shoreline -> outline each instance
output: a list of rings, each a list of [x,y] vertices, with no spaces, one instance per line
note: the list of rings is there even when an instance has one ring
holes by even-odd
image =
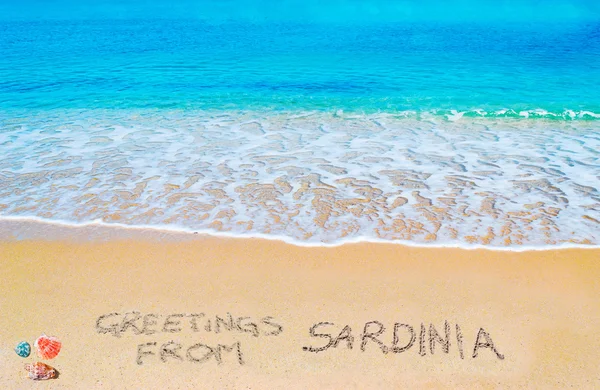
[[[112,228],[90,241],[87,228],[78,228],[80,234],[61,239],[59,229],[37,230],[38,239],[6,239],[0,242],[0,295],[4,314],[0,319],[0,386],[8,388],[34,388],[40,384],[24,378],[23,363],[36,361],[35,353],[23,360],[12,350],[19,341],[32,341],[42,333],[58,337],[64,345],[59,357],[45,362],[59,370],[61,376],[47,384],[54,388],[180,388],[199,387],[222,388],[395,388],[399,387],[440,388],[562,388],[569,385],[587,389],[600,385],[595,362],[600,360],[598,328],[600,324],[600,284],[600,250],[577,250],[508,252],[358,243],[332,247],[301,247],[275,241],[127,232]]]
[[[62,116],[34,115],[10,124],[2,138],[12,146],[2,162],[9,168],[2,173],[0,212],[4,215],[37,216],[50,220],[75,221],[102,221],[161,227],[181,226],[200,231],[225,231],[262,238],[289,236],[297,243],[346,241],[401,240],[404,244],[433,243],[441,246],[526,245],[524,249],[564,244],[599,244],[598,190],[587,182],[598,174],[593,164],[598,136],[597,125],[565,123],[558,127],[534,121],[530,124],[485,124],[476,119],[458,123],[389,117],[373,118],[366,116],[265,116],[265,120],[248,114],[224,111],[221,116],[181,114],[141,115],[118,113]],[[52,154],[53,148],[61,148],[61,156]]]
[[[499,252],[516,252],[514,253],[565,250],[600,250],[600,245],[588,244],[563,243],[559,245],[536,246],[522,245],[499,246],[461,243],[438,244],[434,243],[425,243],[403,240],[390,240],[367,237],[346,239],[331,243],[325,242],[318,243],[301,241],[287,236],[271,235],[258,233],[250,234],[240,234],[208,230],[196,230],[177,227],[145,225],[131,225],[98,221],[84,222],[80,223],[31,217],[0,216],[0,242],[8,240],[38,239],[47,240],[62,240],[66,237],[78,241],[112,240],[120,237],[142,239],[152,239],[157,237],[169,240],[188,240],[214,238],[271,241],[291,245],[302,248],[335,248],[347,245],[358,244],[378,244],[400,246],[411,248],[436,249],[457,249],[469,251],[484,250]]]
[[[271,106],[263,107],[258,105],[242,108],[236,108],[231,111],[243,114],[250,114],[261,116],[291,115],[298,117],[305,117],[317,115],[327,115],[352,118],[358,116],[383,117],[387,116],[405,119],[444,119],[449,122],[460,120],[502,120],[511,121],[534,120],[541,121],[575,123],[579,122],[586,123],[593,122],[600,119],[599,107],[578,108],[536,107],[486,107],[481,106],[463,107],[444,107],[419,109],[402,107],[371,108],[343,106],[324,108],[320,106],[309,108],[302,107],[286,108],[275,108]],[[144,113],[151,113],[159,111],[173,113],[204,113],[208,115],[218,115],[225,111],[222,107],[206,106],[199,106],[191,108],[179,107],[166,107],[150,108],[146,106],[114,107],[51,107],[24,108],[19,106],[0,108],[0,114],[7,113],[17,113],[27,116],[44,112],[77,113],[103,112],[108,113],[121,112]]]

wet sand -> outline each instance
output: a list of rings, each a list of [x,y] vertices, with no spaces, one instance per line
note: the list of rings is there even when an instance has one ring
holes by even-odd
[[[600,351],[600,250],[590,249],[514,252],[479,250],[415,248],[390,244],[349,244],[332,248],[310,248],[257,239],[216,238],[197,235],[167,235],[109,229],[91,239],[86,228],[60,230],[37,225],[16,229],[5,223],[0,226],[0,337],[0,388],[236,388],[267,389],[324,388],[328,389],[371,388],[598,388]],[[58,378],[41,384],[25,378],[24,363],[37,361],[35,353],[23,360],[12,349],[22,340],[32,343],[42,332],[60,338],[64,346],[56,359],[44,361],[61,372]]]

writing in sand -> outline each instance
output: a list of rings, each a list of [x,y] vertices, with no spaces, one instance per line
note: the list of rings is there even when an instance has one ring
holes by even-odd
[[[324,340],[320,345],[304,346],[303,351],[318,353],[341,346],[352,350],[356,343],[360,344],[359,350],[365,352],[368,345],[372,344],[384,354],[391,353],[397,354],[406,352],[414,346],[417,340],[417,334],[414,327],[405,323],[395,323],[392,332],[392,342],[386,344],[385,339],[389,338],[386,333],[386,326],[380,321],[371,321],[364,324],[357,340],[350,325],[346,325],[341,329],[331,322],[320,322],[312,326],[309,330],[310,337]],[[455,324],[453,333],[449,322],[445,320],[443,331],[438,331],[434,324],[430,323],[428,328],[421,322],[418,340],[418,355],[424,356],[435,353],[437,344],[444,353],[449,354],[452,342],[452,332],[456,337],[456,350],[461,359],[465,358],[464,337],[460,324]],[[504,355],[498,352],[489,333],[480,328],[475,338],[474,346],[472,350],[472,358],[477,358],[481,349],[488,349],[500,360],[504,360]]]
[[[354,350],[364,352],[368,349],[380,350],[384,354],[401,354],[413,349],[422,357],[438,353],[451,354],[451,349],[461,360],[468,356],[476,359],[482,351],[489,351],[490,356],[503,360],[505,356],[499,352],[490,334],[482,328],[477,331],[473,344],[468,345],[460,325],[444,321],[443,327],[436,328],[431,322],[427,327],[423,322],[417,327],[404,323],[394,323],[393,327],[387,328],[381,321],[370,321],[359,327],[360,331],[354,331],[350,325],[337,325],[331,322],[321,322],[314,324],[308,329],[309,343],[301,348],[305,352],[316,353],[334,350]],[[99,316],[96,322],[96,331],[101,334],[108,334],[118,338],[125,334],[152,336],[159,333],[171,334],[184,331],[221,333],[222,332],[245,334],[251,337],[270,337],[280,335],[284,329],[272,316],[257,318],[235,316],[228,312],[225,316],[210,316],[203,313],[162,315],[153,313],[143,314],[136,311],[122,313],[112,313]],[[138,344],[137,349],[136,364],[142,365],[151,361],[165,362],[174,361],[200,363],[214,361],[218,364],[222,364],[226,356],[228,360],[242,366],[245,362],[241,342],[211,345],[202,342],[186,345],[173,341],[161,343],[152,341]]]
[[[245,333],[255,337],[262,337],[276,336],[283,332],[283,327],[277,323],[273,317],[263,317],[257,320],[247,317],[233,316],[230,312],[225,316],[209,316],[202,313],[161,315],[152,313],[144,314],[134,311],[125,313],[112,313],[99,316],[96,322],[96,332],[103,334],[108,334],[119,337],[127,333],[135,335],[153,335],[157,333],[178,333],[185,330],[195,332],[210,332],[219,333],[223,331]],[[136,362],[140,366],[153,357],[163,362],[172,361],[188,361],[196,363],[203,363],[214,360],[218,364],[223,363],[223,356],[225,352],[235,352],[235,358],[238,364],[243,365],[244,359],[240,341],[227,345],[220,344],[211,345],[201,342],[186,346],[174,341],[169,341],[165,343],[149,342],[138,344]]]

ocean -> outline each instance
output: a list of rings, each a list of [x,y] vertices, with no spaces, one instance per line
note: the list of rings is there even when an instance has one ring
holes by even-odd
[[[520,249],[600,244],[600,8],[590,2],[561,3],[536,13],[535,2],[522,2],[512,13],[509,2],[496,13],[486,6],[477,14],[468,0],[448,17],[439,8],[430,19],[414,1],[408,13],[373,0],[367,8],[347,6],[359,2],[335,2],[324,12],[301,8],[243,8],[233,0],[230,11],[217,7],[203,13],[197,8],[156,8],[144,13],[95,5],[94,12],[51,8],[36,1],[31,9],[0,5],[0,85],[0,218],[26,218],[72,224],[98,223],[243,236],[278,238],[304,245],[327,245],[350,241],[383,241],[409,244]],[[335,3],[347,13],[335,13]]]

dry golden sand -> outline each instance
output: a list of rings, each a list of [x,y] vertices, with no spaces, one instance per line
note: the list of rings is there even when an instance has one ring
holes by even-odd
[[[135,236],[124,232],[120,240],[114,232],[89,242],[76,237],[57,239],[6,239],[0,246],[0,389],[32,388],[219,388],[284,389],[451,388],[600,388],[600,250],[560,250],[517,253],[474,250],[413,248],[390,244],[350,244],[335,248],[305,248],[272,241],[194,236],[181,239],[153,234]],[[58,379],[41,383],[24,378],[23,363],[35,361],[18,357],[12,349],[20,340],[34,341],[42,332],[59,337],[64,344],[60,355],[49,363],[61,371]],[[200,320],[195,332],[188,316],[180,320],[180,332],[162,332],[166,315],[204,313],[204,318],[251,317],[243,323],[257,322],[262,333],[275,332],[277,327],[260,322],[267,315],[284,330],[277,335],[255,337],[249,333],[234,330],[208,331]],[[155,335],[136,334],[131,326],[119,337],[97,331],[96,323],[101,314],[134,312],[159,315]],[[366,339],[365,351],[361,351],[361,335],[366,322],[379,321],[387,328],[379,338],[388,346],[392,345],[394,323],[411,324],[416,334],[415,344],[405,352],[384,354],[376,343]],[[221,365],[213,357],[203,363],[187,361],[186,349],[198,343],[230,345],[238,340],[244,364],[240,365],[236,353],[223,351]],[[320,353],[303,351],[303,347],[327,345],[327,338],[311,337],[308,328],[319,322],[333,322],[317,329],[337,335],[348,324],[354,338],[353,348],[348,350],[348,338]],[[439,342],[432,356],[429,343],[430,323],[443,336],[445,319],[449,322],[451,331],[449,352],[445,354]],[[479,348],[476,359],[472,355],[479,328],[487,331],[503,361],[489,348]],[[170,347],[180,345],[183,361],[165,354],[166,362],[161,361],[160,346],[171,341]],[[142,356],[142,365],[136,364],[138,345],[156,341],[156,347],[144,349],[158,354]],[[426,326],[425,356],[419,355],[421,323]],[[458,323],[463,335],[464,360],[460,357],[456,333]],[[408,343],[406,328],[401,328],[399,346]],[[102,320],[100,326],[108,326],[118,315]]]

